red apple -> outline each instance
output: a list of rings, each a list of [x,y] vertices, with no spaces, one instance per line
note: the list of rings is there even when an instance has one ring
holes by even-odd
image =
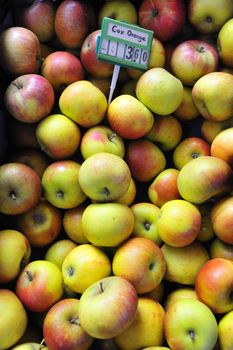
[[[36,122],[42,119],[50,113],[54,105],[55,97],[53,88],[49,81],[45,78],[38,74],[25,74],[20,76],[13,80],[7,88],[4,95],[4,101],[6,108],[11,115],[15,118],[26,123],[31,123]]]
[[[13,76],[17,76],[30,73],[38,73],[41,64],[40,51],[40,44],[39,40],[35,34],[30,30],[26,28],[22,27],[13,26],[4,30],[0,35],[0,53],[1,59],[0,64],[3,69],[8,73]]]
[[[230,127],[223,130],[219,133],[216,136],[212,141],[210,151],[211,155],[222,159],[225,161],[233,168],[233,127]]]
[[[215,203],[212,208],[210,214],[214,232],[219,239],[224,242],[233,245],[233,195],[229,195],[222,198]]]
[[[184,24],[185,20],[185,15],[186,11],[185,4],[183,0],[144,0],[141,4],[139,10],[139,25],[147,29],[154,31],[154,36],[163,42],[170,40],[176,36],[181,30]]]

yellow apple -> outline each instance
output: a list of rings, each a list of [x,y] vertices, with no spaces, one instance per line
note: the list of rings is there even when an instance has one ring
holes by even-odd
[[[83,212],[87,206],[87,204],[82,204],[74,208],[65,210],[64,212],[63,219],[63,227],[66,234],[72,241],[79,244],[88,243],[88,241],[83,232],[82,226],[81,224],[81,220]]]
[[[233,67],[233,44],[232,40],[233,32],[233,18],[231,18],[223,24],[223,25],[218,33],[217,41],[218,43],[218,48],[219,56],[221,60],[226,66]]]
[[[218,325],[219,343],[221,350],[231,350],[233,346],[233,331],[232,333],[233,325],[233,310],[227,313],[220,318]]]
[[[11,349],[12,350],[48,350],[48,348],[47,347],[42,345],[42,344],[31,342],[26,342],[28,343],[23,343],[16,346]]]
[[[217,237],[211,241],[209,248],[210,257],[213,258],[225,258],[233,261],[233,245],[224,242]]]
[[[162,302],[163,298],[165,294],[165,285],[163,279],[156,287],[149,292],[140,295],[147,298],[150,298],[158,302]]]
[[[170,291],[166,297],[164,304],[163,303],[165,311],[169,310],[168,309],[172,304],[174,302],[181,299],[186,298],[191,298],[198,299],[196,292],[194,288],[190,286],[185,286],[185,285],[175,289],[171,291]]]
[[[192,87],[186,86],[184,86],[183,96],[182,99],[181,103],[178,108],[174,111],[174,115],[181,120],[188,121],[188,120],[192,120],[198,117],[199,116],[199,112],[195,105],[193,101],[192,94]]]
[[[71,240],[69,239],[60,239],[50,245],[48,249],[46,250],[45,254],[44,259],[49,261],[53,263],[59,267],[61,270],[63,262],[66,256],[71,250],[77,246],[77,244]]]
[[[110,1],[102,3],[102,5],[99,11],[98,16],[98,23],[101,28],[103,18],[106,17],[114,18],[114,19],[126,22],[133,24],[137,24],[138,20],[137,11],[133,3],[133,1],[125,0],[118,1],[116,0],[110,0]]]
[[[131,177],[131,180],[127,191],[118,199],[115,201],[118,203],[124,204],[129,206],[133,204],[136,198],[137,192],[137,188],[135,180]]]

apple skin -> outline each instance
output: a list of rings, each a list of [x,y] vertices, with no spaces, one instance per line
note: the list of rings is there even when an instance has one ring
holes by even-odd
[[[182,198],[195,204],[200,204],[223,195],[232,189],[232,183],[233,173],[231,167],[224,161],[216,157],[210,156],[205,156],[193,159],[185,165],[182,168],[179,173],[177,181],[178,189]]]
[[[62,264],[67,254],[78,245],[70,239],[63,238],[65,239],[59,239],[54,242],[48,247],[44,256],[44,260],[50,261],[56,265],[61,269],[62,268]]]
[[[50,40],[55,35],[54,24],[56,9],[54,5],[55,4],[48,1],[44,1],[36,0],[31,3],[30,5],[26,6],[15,6],[14,10],[15,12],[15,23],[19,26],[24,27],[32,31],[38,38],[40,42],[46,42]]]
[[[125,194],[129,187],[131,179],[131,173],[128,165],[124,159],[114,154],[106,152],[100,152],[102,153],[97,153],[90,156],[81,164],[78,177],[80,186],[82,190],[86,195],[89,199],[99,202],[110,202],[114,201],[118,199]]]
[[[78,125],[72,120],[68,117],[62,114],[50,114],[38,122],[36,129],[36,137],[41,149],[49,158],[53,160],[66,159],[71,158],[77,151],[79,147],[81,140],[81,131]]]
[[[171,282],[176,283],[183,285],[187,285],[194,286],[196,276],[199,270],[209,259],[209,254],[207,250],[203,244],[196,240],[188,245],[184,247],[173,247],[167,244],[163,244],[161,247],[166,263],[167,268],[164,276],[164,280]]]
[[[23,304],[27,309],[33,312],[40,313],[47,312],[53,304],[60,300],[63,294],[63,285],[62,274],[59,268],[53,263],[49,261],[43,260],[33,260],[26,265],[19,275],[16,281],[15,290],[16,294]]]
[[[49,349],[41,344],[32,342],[25,342],[27,343],[23,343],[16,346],[11,349],[12,350],[33,350],[31,349],[36,350],[47,350]]]
[[[139,297],[136,316],[130,326],[124,331],[120,334],[114,338],[118,346],[123,350],[135,350],[141,348],[143,346],[162,345],[164,338],[163,322],[164,322],[165,313],[164,309],[160,303],[148,298],[143,297]]]
[[[174,168],[166,168],[158,174],[150,184],[149,183],[148,190],[148,197],[151,202],[157,206],[160,207],[167,202],[171,200],[178,199],[182,198],[181,197],[178,190],[177,184],[177,180],[179,172],[179,170]]]
[[[88,205],[84,211],[82,215],[81,222],[83,232],[85,236],[92,244],[96,246],[109,247],[116,247],[124,241],[129,238],[133,230],[135,219],[132,210],[128,206],[124,204],[113,202],[106,203],[93,203]]]
[[[94,340],[91,336],[84,331],[80,325],[79,316],[79,309],[80,303],[79,299],[73,298],[67,298],[57,302],[57,303],[50,308],[45,317],[43,324],[43,334],[45,342],[49,349],[53,350],[72,349],[76,349],[85,350],[89,349],[92,344]]]
[[[31,246],[29,241],[25,235],[21,232],[17,230],[6,229],[0,231],[0,283],[5,284],[15,280],[21,271],[24,267],[29,262],[31,255]]]
[[[63,45],[67,48],[76,48],[80,47],[84,39],[88,32],[91,19],[88,15],[90,11],[87,11],[87,6],[79,1],[69,0],[64,2],[62,1],[58,6],[56,10],[55,18],[54,23],[55,32],[57,37],[61,43]]]
[[[183,299],[178,300],[171,305],[166,312],[164,322],[165,337],[167,342],[171,349],[175,350],[182,349],[204,350],[209,349],[213,349],[217,342],[218,334],[218,325],[214,314],[209,307],[200,301],[193,298]]]
[[[183,93],[183,97],[181,103],[177,109],[173,113],[175,117],[182,121],[182,120],[186,121],[192,120],[198,117],[199,116],[199,112],[196,107],[193,101],[192,94],[192,87],[188,86],[184,86]]]
[[[233,168],[233,127],[230,127],[223,130],[219,133],[216,136],[213,140],[211,144],[210,153],[213,156],[220,158],[224,160]]]
[[[66,256],[63,262],[62,267],[62,273],[64,284],[73,291],[77,293],[81,294],[92,284],[96,282],[105,277],[110,276],[111,272],[111,263],[109,258],[105,252],[101,249],[91,244],[83,244],[76,247],[69,252]]]
[[[116,276],[109,276],[94,283],[86,289],[80,297],[79,310],[79,316],[81,327],[90,335],[98,339],[109,339],[115,337],[126,329],[133,321],[136,315],[137,310],[138,298],[135,288],[127,279]]]
[[[112,18],[116,20],[123,21],[132,24],[137,24],[138,22],[138,16],[136,8],[133,3],[132,1],[124,0],[122,1],[112,0],[109,2],[103,3],[100,8],[98,14],[98,23],[99,27],[101,27],[103,18],[108,17]]]
[[[210,144],[202,138],[200,137],[194,137],[190,136],[183,139],[175,148],[172,155],[173,163],[177,169],[181,170],[180,169],[191,160],[201,156],[210,156]]]
[[[104,125],[97,125],[86,130],[82,135],[80,146],[80,151],[83,159],[87,159],[90,155],[101,152],[108,152],[116,155],[123,158],[125,154],[125,145],[123,139],[118,135],[110,128]]]
[[[208,120],[215,121],[219,122],[227,120],[233,116],[233,107],[232,105],[233,91],[231,87],[233,83],[233,75],[229,73],[219,71],[215,71],[204,75],[194,84],[192,91],[192,95],[194,103],[202,117]]]
[[[190,0],[188,6],[188,19],[197,31],[201,33],[213,33],[218,32],[227,20],[232,17],[233,13],[232,4],[231,0],[226,0],[220,4],[218,0],[213,0],[215,1],[209,0],[204,2],[201,0]]]
[[[185,3],[181,0],[172,1],[166,0],[167,1],[153,0],[143,0],[139,8],[139,25],[147,29],[154,31],[154,36],[163,42],[168,41],[174,38],[181,30],[183,26],[185,21],[186,11]]]
[[[127,191],[119,198],[115,201],[118,203],[124,204],[128,206],[133,205],[134,201],[135,202],[137,194],[137,188],[135,180],[131,177],[130,183]]]
[[[183,93],[183,86],[182,82],[167,70],[165,68],[158,67],[149,69],[143,73],[137,82],[136,89],[136,95],[139,101],[142,103],[154,113],[161,115],[168,115],[174,112],[178,108],[182,101]],[[161,85],[160,89],[156,88]],[[147,87],[150,86],[150,89]]]
[[[96,53],[97,49],[97,40],[101,33],[101,29],[96,29],[96,30],[88,34],[83,41],[81,46],[80,53],[80,59],[83,66],[85,70],[91,77],[106,78],[112,77],[111,76],[113,72],[113,64],[104,61],[98,60]]]
[[[231,347],[232,349],[233,343],[232,331],[233,321],[233,310],[231,311],[230,311],[221,317],[218,323],[219,344],[222,350],[230,350]]]
[[[146,135],[149,131],[153,125],[154,121],[154,117],[152,112],[135,97],[131,95],[126,94],[124,95],[120,95],[113,99],[109,105],[107,111],[107,120],[112,130],[122,137],[128,139],[138,139]]]
[[[51,53],[43,60],[40,71],[41,75],[47,79],[50,83],[54,89],[57,94],[59,94],[70,84],[74,82],[79,80],[83,80],[85,76],[84,69],[81,62],[79,58],[73,54],[67,51],[58,50]]]
[[[233,195],[227,195],[222,198],[215,203],[212,208],[210,214],[211,220],[215,234],[219,239],[228,244],[232,244],[233,246]]]
[[[137,140],[131,140],[126,144],[125,160],[129,167],[132,176],[136,181],[146,183],[144,182],[152,181],[159,173],[165,169],[166,165],[166,158],[163,151],[155,144],[151,141],[141,138]]]
[[[88,241],[83,232],[82,226],[81,223],[81,219],[84,211],[88,204],[82,204],[74,208],[65,210],[63,214],[63,228],[65,232],[65,233],[68,237],[70,239],[74,242],[80,244],[88,243]]]
[[[158,245],[150,239],[142,237],[131,237],[117,248],[113,256],[112,265],[113,274],[125,278],[133,284],[138,294],[141,294],[149,292],[155,288],[162,280],[164,276],[166,268],[166,263],[162,251]]]
[[[28,316],[23,304],[17,296],[12,290],[4,288],[0,288],[0,306],[2,314],[1,320],[1,324],[0,349],[2,350],[11,348],[18,342],[25,332],[27,328],[28,324]]]
[[[160,209],[160,213],[157,221],[157,225],[158,233],[161,239],[164,243],[168,244],[173,247],[184,247],[192,243],[196,239],[201,226],[201,216],[200,212],[197,207],[193,204],[185,200],[181,199],[174,199],[176,200],[171,200],[162,205]]]
[[[230,39],[233,33],[233,20],[232,18],[225,22],[218,33],[217,42],[217,46],[220,59],[223,64],[230,68],[233,68],[233,53],[232,55],[233,47],[232,42]]]
[[[45,198],[41,197],[38,203],[34,207],[30,209],[25,213],[18,215],[16,219],[16,225],[19,231],[23,232],[30,242],[31,246],[35,247],[43,247],[47,246],[56,240],[58,236],[62,230],[62,214],[60,210],[48,202]]]
[[[193,286],[182,286],[180,287],[170,291],[167,296],[164,303],[164,310],[167,311],[168,309],[172,304],[174,302],[181,299],[187,298],[191,298],[198,299],[197,296],[197,295]]]
[[[205,242],[210,242],[215,236],[214,229],[213,231],[213,226],[211,220],[211,215],[210,217],[211,210],[214,204],[214,202],[209,201],[205,202],[207,203],[197,204],[197,208],[198,208],[201,214],[201,226],[197,236],[197,240],[204,243]]]
[[[33,207],[39,202],[42,192],[42,188],[41,181],[37,173],[31,168],[25,164],[17,163],[11,162],[13,163],[5,163],[0,166],[0,212],[6,214],[12,215],[16,215],[24,213]]]
[[[217,121],[203,120],[203,122],[201,126],[201,134],[204,139],[211,144],[216,136],[222,131],[227,128],[231,128],[233,125],[233,117],[227,120],[218,122]]]
[[[233,279],[233,261],[223,258],[212,258],[203,265],[199,271],[196,277],[195,284],[195,289],[199,300],[206,304],[215,314],[222,314],[231,311],[233,307],[232,293]]]
[[[181,80],[184,85],[193,86],[198,79],[204,75],[208,73],[216,71],[218,68],[218,53],[214,46],[202,40],[194,39],[189,39],[191,40],[186,40],[177,45],[171,56],[171,69],[174,75]]]
[[[67,116],[82,127],[87,128],[99,124],[103,121],[107,107],[107,101],[106,97],[101,90],[94,85],[90,82],[86,80],[80,80],[70,84],[64,89],[59,98],[59,106],[61,113]]]
[[[4,100],[5,106],[7,110],[12,116],[20,121],[27,123],[31,123],[38,122],[46,116],[51,112],[54,105],[55,100],[55,96],[53,88],[48,80],[39,74],[25,74],[19,76],[11,82],[5,91]]]
[[[81,167],[79,163],[73,160],[67,159],[62,160],[58,160],[51,163],[45,170],[41,180],[44,196],[46,200],[56,207],[62,209],[69,209],[74,208],[83,203],[87,197],[82,190],[79,183],[78,179],[80,168]],[[70,180],[67,183],[67,178]]]
[[[40,44],[39,40],[35,34],[30,30],[26,28],[14,26],[8,28],[1,32],[0,37],[0,45],[1,67],[10,75],[15,77],[26,74],[38,73],[41,65],[40,50]]]
[[[224,258],[233,261],[233,248],[232,244],[229,244],[224,242],[217,237],[211,241],[209,248],[210,257],[213,258]]]

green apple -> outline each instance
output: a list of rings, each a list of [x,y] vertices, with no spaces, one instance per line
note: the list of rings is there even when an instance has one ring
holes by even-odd
[[[138,298],[137,293],[134,287],[127,279],[116,276],[109,276],[98,281],[89,286],[83,293],[80,298],[79,311],[79,318],[81,326],[88,334],[98,339],[107,339],[115,337],[129,327],[136,315],[137,310]]]
[[[218,325],[214,314],[209,307],[200,301],[193,298],[186,298],[175,301],[166,312],[164,322],[164,331],[166,340],[171,349],[176,350],[180,349],[193,350],[212,350],[216,344],[218,336]]]
[[[109,202],[114,201],[120,198],[127,191],[130,184],[131,178],[131,173],[129,168],[125,160],[120,157],[116,155],[104,152],[94,154],[86,159],[81,165],[79,171],[78,178],[81,189],[85,194],[88,197],[92,200],[99,202]]]
[[[58,208],[63,209],[69,209],[74,208],[81,204],[85,201],[86,197],[85,193],[81,189],[78,178],[80,170],[80,164],[73,160],[67,159],[62,160],[58,160],[53,162],[48,166],[44,172],[42,179],[42,185],[45,199],[53,205]],[[69,181],[66,180],[69,179]]]
[[[232,331],[233,325],[233,310],[231,311],[230,311],[221,317],[218,324],[219,344],[221,349],[224,350],[230,350],[233,346],[233,335]]]
[[[0,230],[0,284],[8,283],[16,279],[19,274],[23,268],[27,265],[30,259],[31,255],[31,247],[30,243],[28,239],[24,234],[19,231],[11,229]]]
[[[108,17],[133,24],[137,24],[138,20],[137,11],[132,1],[126,0],[117,1],[115,0],[110,0],[110,1],[103,3],[102,4],[99,11],[98,16],[98,23],[101,28],[103,17]]]
[[[62,269],[62,265],[65,258],[69,252],[77,246],[77,244],[71,240],[69,239],[63,238],[65,239],[61,239],[54,242],[49,246],[45,253],[44,259],[53,263],[59,267],[61,269]]]
[[[164,68],[158,67],[156,68],[152,68],[143,73],[143,75],[138,79],[136,87],[136,95],[139,100],[148,108],[154,113],[161,115],[167,115],[172,113],[178,108],[182,101],[183,93],[183,85],[181,81]]]
[[[82,215],[81,222],[83,232],[88,241],[97,246],[109,247],[113,247],[117,246],[128,238],[131,234],[133,230],[134,224],[134,215],[131,209],[127,205],[119,203],[112,202],[108,203],[93,203],[88,205],[84,211]]]
[[[26,310],[24,306],[20,300],[17,296],[13,291],[9,289],[1,288],[0,291],[0,305],[1,317],[0,326],[1,330],[0,335],[0,349],[3,350],[11,348],[18,342],[25,332],[28,324],[28,315]]]
[[[64,259],[62,266],[62,273],[64,284],[73,291],[77,293],[82,294],[86,288],[87,288],[92,284],[105,277],[109,276],[111,273],[111,264],[110,260],[108,256],[102,249],[90,244],[81,244],[73,249],[68,253]]]

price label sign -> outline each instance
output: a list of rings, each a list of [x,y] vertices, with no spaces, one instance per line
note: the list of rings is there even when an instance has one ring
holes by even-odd
[[[100,35],[97,47],[97,55],[98,59],[122,66],[145,70],[147,70],[153,36],[153,31],[148,30],[141,27],[106,17],[104,17],[102,22],[101,35]]]

